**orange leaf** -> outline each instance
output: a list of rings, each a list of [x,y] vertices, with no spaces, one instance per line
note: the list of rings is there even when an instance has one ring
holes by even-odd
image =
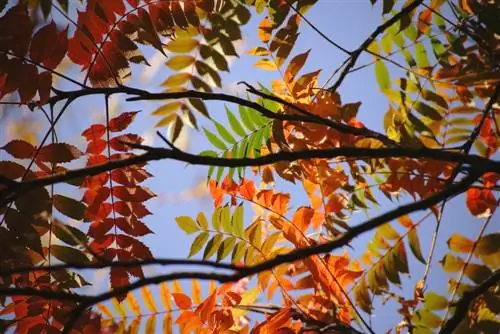
[[[216,301],[217,297],[216,291],[213,291],[206,300],[201,303],[196,309],[196,314],[198,314],[201,320],[201,321],[206,322],[214,309],[216,305]]]
[[[258,30],[258,36],[260,40],[264,43],[267,43],[270,39],[271,38],[272,24],[266,16],[261,22],[259,25]]]
[[[310,224],[314,214],[314,210],[312,208],[308,207],[300,207],[295,213],[292,220],[293,224],[299,229],[303,232],[306,231]]]
[[[252,200],[254,198],[256,190],[255,186],[253,181],[249,180],[243,180],[240,186],[239,187],[239,191],[242,197],[248,200]]]
[[[212,329],[216,332],[221,332],[227,330],[232,327],[233,323],[234,325],[234,320],[231,311],[227,309],[222,309],[224,310],[217,310],[211,313],[209,321],[209,325],[211,329]]]
[[[265,58],[266,59],[261,59],[257,61],[254,65],[256,67],[265,70],[270,71],[274,71],[278,69],[276,63],[269,59]]]
[[[191,307],[192,303],[191,299],[186,295],[182,293],[172,293],[175,303],[180,309],[184,309],[185,310]]]
[[[284,78],[285,76],[285,81],[289,83],[292,82],[297,74],[304,65],[308,57],[310,50],[310,49],[304,53],[298,55],[293,58],[290,62],[286,70],[285,71]]]
[[[449,248],[454,251],[457,252],[469,253],[473,248],[475,243],[471,240],[457,233],[455,233],[448,239],[447,243]]]

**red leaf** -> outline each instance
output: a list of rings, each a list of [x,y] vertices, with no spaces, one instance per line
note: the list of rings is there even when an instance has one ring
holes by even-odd
[[[127,285],[130,283],[128,273],[124,268],[116,267],[112,267],[110,272],[110,276],[111,288],[114,289]],[[123,295],[116,296],[116,298],[120,301],[124,300],[126,296],[126,295],[127,294]]]
[[[97,139],[89,142],[86,149],[86,153],[93,154],[99,154],[103,152],[106,147],[107,144],[105,140],[101,139]]]
[[[33,23],[32,23],[28,13],[28,9],[26,5],[19,5],[11,7],[2,17],[0,17],[0,39],[2,42],[2,50],[10,50],[19,57],[23,57],[27,52],[33,29]]]
[[[149,200],[156,195],[148,189],[138,186],[129,188],[124,186],[114,186],[113,189],[113,194],[118,198],[125,201],[132,202],[143,202]]]
[[[88,231],[88,235],[94,238],[98,238],[103,236],[114,226],[114,222],[112,218],[107,218],[105,219],[100,221],[96,221],[91,224]]]
[[[40,149],[37,159],[44,162],[59,163],[69,162],[73,160],[77,159],[84,154],[74,146],[69,144],[63,143],[54,143],[45,146]]]
[[[466,200],[467,206],[470,212],[475,216],[479,218],[492,216],[497,207],[497,201],[492,191],[488,189],[470,188],[466,194]]]
[[[4,149],[4,150],[14,157],[18,159],[26,159],[30,158],[34,155],[35,151],[35,147],[29,143],[23,140],[13,140],[1,148]]]
[[[0,161],[0,175],[1,175],[10,179],[13,180],[17,179],[23,176],[25,172],[25,167],[15,162],[11,161]]]
[[[135,218],[134,217],[128,218],[123,217],[119,217],[115,219],[115,222],[116,226],[126,233],[133,236],[143,236],[152,233],[152,232],[146,225]]]
[[[113,206],[115,211],[123,216],[127,217],[131,215],[132,213],[132,211],[131,204],[127,202],[123,201],[116,201]]]
[[[84,221],[94,221],[103,220],[103,219],[108,217],[112,210],[112,206],[111,203],[102,203],[98,206],[94,205],[88,206],[86,212],[85,211]]]
[[[127,128],[134,119],[136,115],[139,112],[135,111],[137,112],[125,112],[114,118],[109,121],[109,125],[108,126],[110,131],[115,132],[123,131],[123,130]]]
[[[88,141],[94,140],[100,138],[104,135],[106,128],[104,125],[100,124],[94,124],[84,131],[82,132],[82,136],[84,136],[87,140]]]
[[[140,241],[136,239],[131,238],[132,250],[132,255],[137,258],[142,259],[149,259],[153,258],[153,256],[149,248],[146,246]]]
[[[139,219],[151,214],[151,213],[145,206],[145,205],[140,202],[131,202],[132,210],[135,216]]]
[[[19,76],[19,94],[21,103],[26,103],[32,100],[36,93],[38,89],[38,71],[36,67],[32,64],[23,64],[20,68],[20,72],[16,73],[17,76]]]
[[[101,253],[104,249],[106,249],[112,244],[115,239],[115,237],[113,234],[109,234],[96,239],[91,242],[89,246],[92,251],[97,253]]]
[[[50,92],[52,85],[52,75],[49,71],[45,71],[41,73],[40,73],[38,77],[38,93],[40,98],[40,102],[41,104],[45,104],[48,100],[50,96]]]
[[[143,142],[143,138],[135,134],[125,134],[113,138],[110,140],[110,144],[111,148],[117,151],[121,151],[126,152],[132,149],[132,147],[125,144],[125,143],[140,144]]]
[[[52,22],[39,29],[32,38],[30,49],[30,56],[33,61],[37,63],[41,63],[50,69],[56,68],[65,56],[67,50],[68,44],[67,34],[68,30],[67,28],[61,32],[57,32],[56,24],[52,21]]]

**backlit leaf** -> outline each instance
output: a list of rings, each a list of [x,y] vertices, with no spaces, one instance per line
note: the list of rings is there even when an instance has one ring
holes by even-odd
[[[187,234],[191,234],[198,231],[200,229],[196,222],[190,217],[188,216],[180,216],[175,218],[176,222],[183,231]]]

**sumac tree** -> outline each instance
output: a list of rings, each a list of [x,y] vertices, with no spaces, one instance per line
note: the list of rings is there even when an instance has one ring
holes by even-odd
[[[310,0],[33,0],[0,0],[0,92],[3,141],[0,148],[0,331],[26,333],[164,332],[199,333],[498,333],[500,329],[500,233],[495,212],[499,205],[500,149],[500,11],[496,1],[371,0],[371,5],[382,12],[378,25],[352,50],[330,37],[332,30],[345,28],[331,21],[323,29],[307,16],[312,7],[327,6],[324,1]],[[168,169],[178,163],[205,174],[198,192],[206,191],[213,204],[210,208],[178,213],[162,223],[185,234],[191,245],[174,256],[149,249],[152,232],[161,233],[164,244],[180,242],[150,221],[157,213],[149,206],[163,190],[156,180],[186,177]],[[252,57],[255,71],[268,71],[259,83],[241,81],[242,94],[229,93],[223,79],[243,52]],[[347,79],[363,70],[375,78],[379,89],[367,92],[362,83],[347,95],[359,97],[347,102],[343,88]],[[297,43],[306,33],[321,37],[324,64],[307,62],[318,46],[300,49]],[[362,113],[362,101],[374,93],[385,98],[385,109]],[[459,207],[467,207],[468,222],[445,218]],[[331,67],[330,55],[345,57],[338,68]],[[156,145],[147,133],[157,127]],[[244,38],[255,42],[240,49]],[[391,319],[380,324],[373,315]],[[187,127],[196,137],[186,140]],[[185,144],[197,141],[196,149]],[[330,2],[327,11],[338,5]]]

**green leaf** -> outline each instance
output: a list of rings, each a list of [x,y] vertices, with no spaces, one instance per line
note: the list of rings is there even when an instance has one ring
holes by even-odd
[[[218,132],[223,139],[230,144],[236,144],[236,140],[235,139],[226,129],[226,128],[216,121],[214,119],[214,124]]]
[[[438,310],[445,309],[448,305],[449,304],[447,299],[446,298],[431,291],[430,291],[425,295],[424,300],[424,307],[430,310]]]
[[[238,243],[234,249],[233,249],[231,261],[232,263],[236,263],[240,261],[243,256],[245,252],[246,248],[247,245],[245,240],[243,240],[239,242]]]
[[[220,219],[222,228],[224,232],[228,233],[232,233],[233,229],[232,225],[231,224],[231,220],[230,209],[228,205],[225,205],[220,212]]]
[[[221,234],[218,234],[213,237],[210,240],[207,244],[205,249],[204,252],[203,259],[206,260],[212,257],[218,249],[221,243],[223,238]]]
[[[191,234],[196,232],[200,230],[199,226],[198,225],[191,217],[187,216],[180,216],[175,218],[176,222],[181,229],[187,234]]]
[[[417,311],[413,317],[413,322],[414,320],[415,324],[423,325],[430,328],[437,328],[441,323],[442,319],[437,315],[429,310],[424,308]]]
[[[190,258],[198,253],[203,247],[207,241],[209,236],[209,232],[202,232],[196,237],[191,245],[189,253],[188,258]]]
[[[416,230],[414,229],[408,233],[408,237],[410,248],[413,254],[418,260],[424,264],[426,264],[426,262],[422,254],[418,235]]]
[[[382,91],[389,89],[391,86],[389,72],[384,62],[382,61],[377,61],[375,65],[375,72],[377,81],[379,86]]]
[[[60,212],[66,216],[72,218],[76,220],[80,220],[83,218],[86,207],[81,201],[77,201],[71,198],[62,195],[54,194],[53,199],[54,207]]]
[[[236,238],[234,237],[229,237],[224,240],[219,247],[217,253],[217,257],[216,261],[218,262],[222,260],[228,256],[234,248],[234,246],[236,242]]]
[[[86,234],[78,229],[69,225],[62,224],[56,220],[52,226],[52,231],[57,238],[62,241],[68,244],[73,246],[82,245],[86,245],[87,241]]]
[[[208,222],[206,217],[204,213],[202,212],[200,212],[197,217],[196,220],[197,224],[203,229],[208,229]]]
[[[225,107],[228,120],[229,123],[232,129],[237,135],[241,137],[245,137],[247,135],[246,134],[243,128],[238,120],[230,111],[227,107],[228,106]]]
[[[222,141],[215,135],[209,131],[204,128],[205,129],[203,129],[206,136],[210,143],[217,148],[221,149],[222,150],[227,150],[227,146],[225,145],[223,141]]]
[[[427,104],[420,102],[416,102],[414,108],[421,114],[433,120],[438,120],[438,121],[443,119],[443,116],[435,109]]]
[[[252,121],[250,117],[249,112],[250,109],[243,106],[239,105],[238,109],[239,111],[240,118],[247,129],[251,130],[252,131],[256,130],[256,126],[255,125]]]
[[[232,220],[231,224],[235,235],[242,237],[244,237],[244,233],[243,218],[244,214],[243,210],[243,206],[241,203],[234,211],[233,213]]]
[[[386,238],[390,240],[395,240],[399,238],[400,236],[398,232],[390,225],[392,224],[384,224],[378,228],[378,231]]]
[[[221,209],[219,208],[213,212],[211,220],[212,221],[212,225],[216,231],[221,231],[221,218],[220,220]]]
[[[419,43],[415,45],[415,56],[418,68],[425,68],[430,66],[429,62],[426,49],[422,43]]]
[[[500,252],[500,233],[493,233],[484,236],[480,238],[478,242],[475,250],[475,254],[480,255],[491,255]]]
[[[51,251],[51,255],[55,256],[56,258],[65,263],[70,263],[87,264],[91,263],[88,257],[79,250],[70,247],[58,245],[51,245],[50,247]]]

